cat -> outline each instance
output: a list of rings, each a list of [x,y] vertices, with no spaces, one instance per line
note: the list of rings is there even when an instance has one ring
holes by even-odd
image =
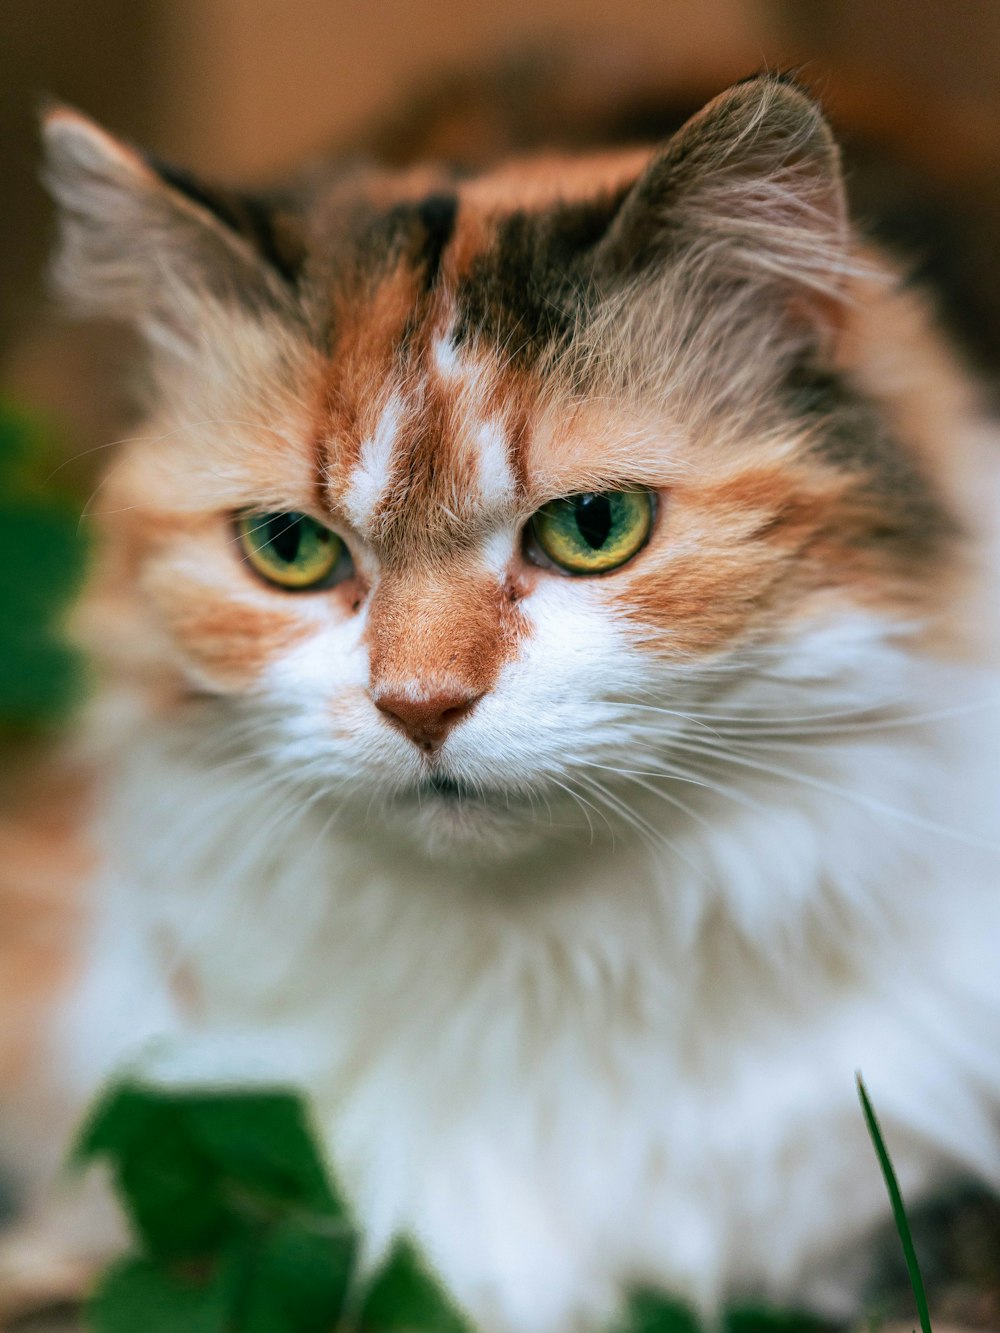
[[[101,541],[78,623],[101,683],[78,738],[63,755],[68,830],[46,841],[50,858],[81,842],[73,921],[19,1015],[5,1086],[5,1141],[30,1178],[53,1153],[102,1079],[129,1059],[162,1080],[293,1080],[304,1086],[373,1255],[401,1230],[413,1235],[477,1327],[523,1333],[602,1327],[633,1283],[653,1284],[708,1311],[743,1297],[843,1311],[861,1299],[867,1238],[889,1210],[856,1100],[855,1070],[866,1075],[908,1198],[963,1172],[1000,1183],[1000,926],[996,592],[1000,447],[980,390],[906,270],[851,225],[838,146],[816,101],[791,79],[763,74],[721,92],[658,147],[532,154],[466,173],[433,163],[388,169],[347,157],[257,194],[215,188],[142,155],[66,107],[47,115],[48,179],[62,213],[58,282],[78,311],[136,324],[148,344],[146,421],[117,456],[91,508]]]

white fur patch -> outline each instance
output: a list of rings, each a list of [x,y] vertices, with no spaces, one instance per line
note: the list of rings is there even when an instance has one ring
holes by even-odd
[[[362,443],[358,461],[343,499],[344,506],[354,524],[362,531],[367,529],[371,517],[388,486],[391,475],[391,463],[405,406],[399,394],[393,394],[385,405],[372,435]]]
[[[477,454],[479,490],[484,504],[495,508],[508,503],[514,498],[515,481],[509,460],[506,433],[500,421],[484,421],[475,432],[475,442]]]
[[[486,568],[500,579],[505,577],[515,554],[516,538],[515,531],[510,527],[505,527],[489,534],[483,541],[480,547],[481,558]]]
[[[449,335],[443,335],[433,340],[432,353],[435,367],[441,378],[449,382],[454,381],[460,373],[460,365],[457,350]]]

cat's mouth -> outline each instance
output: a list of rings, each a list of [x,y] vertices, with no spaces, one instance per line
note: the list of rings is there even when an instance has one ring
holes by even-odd
[[[430,799],[437,799],[449,805],[460,805],[468,803],[482,804],[484,797],[484,793],[459,780],[443,774],[434,773],[424,780],[418,789],[418,795]]]
[[[473,783],[436,770],[426,774],[406,795],[406,803],[422,811],[462,819],[463,823],[470,819],[477,820],[492,814],[513,813],[513,807],[518,805],[509,792],[496,788],[490,788],[479,782]]]
[[[436,846],[438,839],[444,838],[449,846],[455,838],[460,846],[468,848],[470,838],[473,845],[501,829],[508,833],[512,821],[519,822],[522,817],[515,805],[505,793],[463,780],[439,771],[430,771],[404,793],[400,794],[398,806],[421,832],[422,838],[429,838]]]
[[[531,789],[523,782],[517,786],[502,786],[480,780],[470,781],[435,768],[428,768],[414,784],[398,793],[395,806],[406,826],[416,833],[423,845],[437,851],[453,851],[465,855],[485,850],[489,856],[513,854],[528,839],[575,825],[554,814],[549,800],[543,801],[543,816],[538,817]]]

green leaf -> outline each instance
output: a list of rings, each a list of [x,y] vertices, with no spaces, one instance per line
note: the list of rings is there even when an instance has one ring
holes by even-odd
[[[213,1163],[200,1152],[181,1116],[174,1114],[172,1108],[163,1108],[150,1119],[150,1136],[139,1150],[117,1164],[117,1182],[134,1224],[149,1254],[166,1257],[204,1254],[217,1249],[234,1229],[238,1216],[221,1188],[220,1177]]]
[[[101,1156],[122,1161],[141,1148],[154,1132],[157,1108],[164,1098],[163,1093],[146,1085],[125,1081],[114,1084],[102,1094],[79,1133],[71,1158],[78,1166]]]
[[[231,1262],[220,1264],[210,1276],[200,1280],[176,1275],[148,1260],[127,1259],[111,1266],[86,1306],[86,1326],[96,1333],[230,1333],[237,1292],[235,1282],[236,1266]]]
[[[166,1089],[133,1081],[112,1088],[100,1101],[80,1137],[74,1156],[79,1163],[98,1157],[110,1159],[119,1193],[149,1258],[130,1261],[113,1269],[95,1297],[93,1318],[99,1333],[224,1330],[231,1333],[328,1333],[340,1316],[352,1276],[357,1236],[329,1182],[300,1096],[284,1089],[239,1092]],[[198,1283],[191,1275],[207,1268],[213,1276]]]
[[[107,1155],[112,1161],[117,1189],[143,1247],[154,1257],[170,1257],[203,1254],[221,1245],[233,1228],[234,1212],[220,1191],[218,1172],[196,1143],[185,1124],[182,1105],[150,1089],[127,1085],[105,1099],[82,1137],[76,1155],[81,1159]]]
[[[702,1325],[696,1314],[688,1306],[662,1293],[646,1289],[640,1289],[631,1294],[622,1320],[615,1325],[614,1333],[700,1333]],[[806,1313],[753,1305],[730,1307],[716,1325],[724,1333],[828,1333],[833,1327],[828,1322]]]
[[[646,1289],[640,1289],[630,1295],[622,1320],[616,1327],[615,1333],[699,1333],[700,1325],[696,1316],[686,1305],[663,1294]]]
[[[263,1199],[298,1207],[328,1217],[346,1217],[346,1208],[332,1190],[326,1169],[317,1150],[302,1098],[291,1092],[270,1090],[265,1092],[232,1092],[186,1097],[184,1104],[184,1118],[192,1139],[220,1172]]]
[[[879,1123],[860,1073],[857,1076],[857,1087],[866,1123],[887,1188],[897,1230],[899,1235],[923,1333],[932,1333],[932,1329],[926,1293],[901,1193],[892,1163],[882,1135]]]
[[[418,1330],[422,1333],[469,1333],[471,1326],[452,1301],[411,1242],[404,1240],[397,1243],[388,1259],[377,1272],[363,1300],[358,1322],[365,1333],[386,1330]]]
[[[105,1095],[81,1136],[74,1156],[81,1162],[100,1156],[111,1159],[118,1191],[143,1246],[154,1257],[174,1257],[212,1252],[243,1228],[277,1220],[291,1210],[347,1225],[345,1210],[332,1189],[312,1138],[301,1098],[285,1090],[241,1092],[178,1091],[127,1082]]]
[[[272,1228],[255,1253],[247,1286],[241,1297],[240,1333],[328,1333],[341,1316],[352,1275],[356,1248],[351,1235],[322,1235],[298,1221],[286,1221]]]

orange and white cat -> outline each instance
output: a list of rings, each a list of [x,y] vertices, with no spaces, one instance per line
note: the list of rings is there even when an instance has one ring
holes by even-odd
[[[64,955],[24,1004],[5,1088],[7,1137],[25,1162],[45,1114],[70,1122],[104,1076],[127,1058],[165,1079],[295,1079],[310,1092],[329,1150],[375,1252],[397,1230],[412,1232],[481,1328],[543,1333],[601,1325],[631,1282],[648,1282],[708,1308],[735,1296],[849,1305],[864,1282],[864,1238],[889,1210],[857,1106],[854,1072],[867,1075],[904,1188],[912,1197],[959,1170],[1000,1183],[1000,724],[996,636],[1000,439],[918,290],[849,224],[837,147],[814,101],[787,80],[763,76],[725,91],[659,148],[519,158],[476,173],[342,161],[262,196],[215,190],[152,162],[67,109],[48,116],[49,178],[62,210],[61,286],[83,310],[137,323],[149,343],[148,415],[99,492],[100,557],[80,621],[103,683],[73,757],[86,782],[75,827],[89,850]]]

